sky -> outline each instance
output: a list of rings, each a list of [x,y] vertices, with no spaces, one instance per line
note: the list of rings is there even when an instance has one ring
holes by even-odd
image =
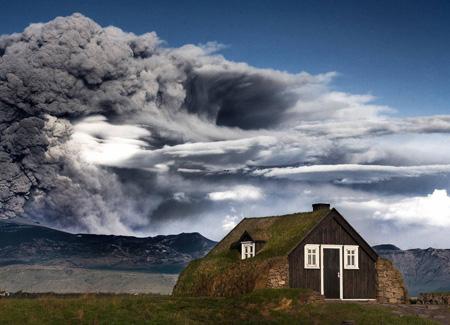
[[[244,217],[274,215],[310,210],[313,202],[328,202],[340,210],[371,244],[391,243],[403,247],[450,247],[450,140],[448,41],[450,11],[446,2],[395,1],[357,2],[346,1],[274,2],[229,2],[59,1],[21,2],[3,2],[0,24],[0,101],[0,217],[27,217],[46,225],[72,232],[106,233],[141,236],[196,231],[217,241]]]
[[[246,62],[257,67],[273,68],[292,72],[306,71],[313,74],[335,71],[339,74],[332,86],[338,89],[351,92],[372,94],[377,97],[377,102],[396,109],[398,115],[405,116],[429,114],[444,114],[450,111],[450,64],[448,34],[450,30],[450,3],[446,1],[357,1],[202,1],[120,1],[114,0],[102,1],[1,1],[2,9],[0,24],[0,34],[20,31],[31,22],[45,22],[57,17],[79,12],[93,19],[102,26],[113,25],[138,34],[154,31],[171,46],[179,46],[189,43],[196,44],[216,41],[227,46],[222,52],[229,60]]]

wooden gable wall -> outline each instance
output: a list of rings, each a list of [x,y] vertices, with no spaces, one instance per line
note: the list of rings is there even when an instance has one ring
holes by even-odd
[[[376,271],[375,266],[377,255],[346,221],[340,214],[333,210],[326,218],[311,231],[297,247],[292,250],[288,257],[289,263],[289,277],[290,287],[297,288],[310,288],[320,293],[320,269],[304,269],[304,246],[307,244],[326,244],[349,245],[357,245],[360,247],[358,251],[359,257],[359,270],[344,270],[343,289],[343,299],[363,299],[376,298]]]

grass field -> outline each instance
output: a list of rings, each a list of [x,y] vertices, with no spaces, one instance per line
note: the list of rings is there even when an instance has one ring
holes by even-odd
[[[144,295],[69,295],[65,296],[41,295],[34,297],[13,297],[0,299],[0,324],[273,324],[340,324],[344,320],[353,320],[355,324],[435,324],[435,323],[411,316],[399,316],[393,313],[391,309],[373,304],[341,303],[327,303],[305,304],[304,300],[308,293],[301,290],[288,289],[284,290],[262,290],[236,298],[196,298]]]

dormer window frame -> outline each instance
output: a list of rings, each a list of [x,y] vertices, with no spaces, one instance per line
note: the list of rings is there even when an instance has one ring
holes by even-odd
[[[254,241],[245,241],[241,242],[241,259],[243,260],[254,257],[256,252],[256,246]]]

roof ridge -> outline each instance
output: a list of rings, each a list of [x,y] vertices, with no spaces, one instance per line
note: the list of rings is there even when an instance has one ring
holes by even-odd
[[[318,211],[305,211],[303,212],[297,212],[286,214],[271,216],[253,217],[245,217],[242,219],[258,219],[271,218],[275,218],[289,216],[300,214],[304,214],[316,212]]]

